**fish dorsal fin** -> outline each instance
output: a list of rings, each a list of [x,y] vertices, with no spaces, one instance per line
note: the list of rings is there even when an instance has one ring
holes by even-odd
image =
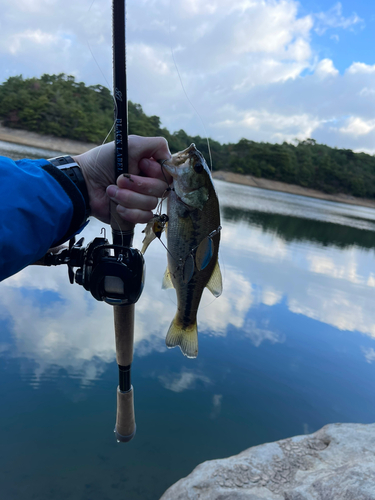
[[[219,262],[217,261],[213,272],[211,276],[209,281],[206,286],[211,293],[216,297],[220,296],[222,292],[222,278],[220,269],[219,264]]]
[[[170,272],[168,266],[164,274],[162,285],[162,289],[167,289],[174,288],[172,281]]]

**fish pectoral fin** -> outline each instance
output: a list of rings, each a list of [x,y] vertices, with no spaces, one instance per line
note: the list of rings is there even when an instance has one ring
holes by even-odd
[[[196,358],[198,353],[198,335],[197,326],[196,322],[188,327],[185,328],[179,325],[179,324],[175,317],[171,324],[167,334],[166,340],[166,344],[168,348],[172,348],[178,346],[180,347],[182,353],[189,358]]]
[[[219,262],[217,261],[213,272],[211,276],[209,281],[206,286],[211,293],[216,297],[218,297],[221,295],[223,287],[222,284],[222,278],[221,271],[219,266]]]
[[[174,288],[172,281],[170,272],[168,267],[167,267],[163,277],[162,288],[163,289],[167,289]]]
[[[201,210],[203,210],[204,207],[209,198],[209,192],[206,187],[202,187],[197,190],[187,193],[181,193],[180,197],[183,202],[190,207]]]

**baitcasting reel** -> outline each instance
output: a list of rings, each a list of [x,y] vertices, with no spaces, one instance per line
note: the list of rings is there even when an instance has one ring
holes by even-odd
[[[102,237],[97,237],[85,247],[82,247],[84,239],[83,237],[76,243],[74,238],[70,240],[69,247],[61,250],[57,253],[47,253],[44,258],[44,264],[48,266],[54,265],[67,264],[70,283],[78,283],[91,293],[96,300],[105,302],[111,305],[128,305],[136,303],[142,292],[144,284],[144,258],[139,250],[109,243],[107,239]],[[74,272],[75,267],[79,268]]]

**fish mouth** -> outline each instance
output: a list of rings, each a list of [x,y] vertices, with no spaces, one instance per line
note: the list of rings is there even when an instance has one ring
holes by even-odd
[[[197,162],[202,162],[203,158],[197,149],[193,142],[189,147],[182,151],[173,155],[170,159],[164,160],[158,160],[162,167],[164,167],[169,174],[174,178],[178,178],[178,168],[185,164],[190,158]]]
[[[189,147],[182,151],[178,153],[177,157],[177,161],[176,163],[180,164],[185,163],[188,158],[195,155],[199,154],[199,153],[194,143],[192,143]]]

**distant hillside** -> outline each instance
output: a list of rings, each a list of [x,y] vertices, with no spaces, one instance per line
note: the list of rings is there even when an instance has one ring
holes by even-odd
[[[214,170],[223,170],[295,184],[329,193],[344,193],[358,197],[375,198],[375,157],[362,153],[355,153],[351,150],[332,148],[317,143],[312,139],[307,139],[295,145],[286,143],[281,144],[258,143],[244,138],[235,144],[222,144],[210,139]],[[74,76],[45,74],[40,78],[24,79],[20,76],[10,78],[0,86],[0,118],[6,126],[87,142],[102,142],[111,128],[113,121],[113,103],[110,91],[101,85],[87,86],[81,82],[76,82]],[[194,142],[208,159],[208,154],[206,138],[188,136],[182,129],[173,133],[162,127],[159,116],[147,116],[143,111],[141,105],[129,102],[129,133],[147,136],[163,135],[168,141],[172,152],[180,150]]]

